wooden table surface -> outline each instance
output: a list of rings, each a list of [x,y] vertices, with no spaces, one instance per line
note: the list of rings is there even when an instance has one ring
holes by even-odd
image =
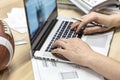
[[[13,35],[15,40],[19,40],[24,38],[28,43],[27,44],[15,46],[15,51],[13,59],[11,63],[7,69],[5,71],[1,72],[0,73],[0,80],[34,80],[34,76],[32,68],[32,66],[30,58],[30,47],[28,38],[28,34],[26,33],[22,34],[13,30],[12,31]],[[7,17],[7,13],[11,11],[11,9],[16,7],[19,8],[23,8],[23,1],[21,0],[0,0],[0,19],[8,18]]]
[[[34,76],[33,72],[32,65],[30,58],[30,46],[29,41],[28,34],[27,32],[23,34],[17,32],[13,30],[12,30],[14,38],[15,38],[15,40],[23,39],[24,38],[29,43],[22,45],[16,46],[15,49],[14,57],[11,63],[8,68],[4,71],[0,72],[0,80],[34,80]],[[23,8],[23,1],[21,0],[0,0],[0,19],[1,19],[7,18],[7,13],[11,11],[12,8],[17,8],[15,7],[22,8]],[[115,34],[114,34],[110,49],[109,56],[110,57],[114,58],[115,59],[120,61],[120,48],[119,50],[120,46],[120,28],[119,28],[115,30]],[[75,10],[62,9],[58,9],[59,15],[65,16],[79,18],[82,14],[83,16],[83,13],[79,13]]]

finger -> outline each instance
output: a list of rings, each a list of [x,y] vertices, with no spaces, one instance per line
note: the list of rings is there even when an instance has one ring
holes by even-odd
[[[81,19],[82,19],[81,26],[84,26],[90,22],[95,21],[96,21],[97,17],[96,19],[96,13],[94,12],[90,12],[92,13],[82,16]]]
[[[77,33],[80,31],[83,26],[81,25],[83,24],[79,24],[79,25],[76,30]]]
[[[100,28],[102,27],[93,26],[95,27],[90,27],[85,29],[84,32],[84,34],[90,34],[98,32],[101,32],[107,30],[104,28]]]
[[[59,54],[63,56],[68,59],[73,57],[73,54],[70,54],[70,52],[66,50],[59,48],[55,49],[51,51],[53,54]]]
[[[54,48],[58,46],[63,47],[61,48],[66,48],[66,39],[60,39],[56,40],[52,45],[52,48]]]
[[[83,18],[82,22],[81,22],[77,28],[76,32],[78,33],[81,29],[81,28],[86,26],[88,23],[92,21],[92,19],[88,18]]]
[[[53,50],[52,49],[51,53],[55,54],[55,53],[63,55],[65,52],[65,50],[61,48],[58,48]]]
[[[78,21],[77,21],[72,24],[71,25],[70,29],[75,29],[78,25],[79,27],[80,22]]]

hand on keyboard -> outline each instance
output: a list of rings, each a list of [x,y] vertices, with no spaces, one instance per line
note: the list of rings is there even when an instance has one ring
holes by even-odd
[[[62,55],[57,53],[52,55],[56,56],[55,57],[65,60],[70,61]],[[50,49],[53,50],[57,48],[60,48],[65,49],[59,46],[55,47]]]

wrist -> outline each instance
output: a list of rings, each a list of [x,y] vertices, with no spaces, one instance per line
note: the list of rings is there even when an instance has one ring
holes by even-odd
[[[93,52],[91,56],[88,57],[90,58],[88,58],[86,63],[86,67],[93,68],[95,65],[100,63],[101,62],[100,57],[101,59],[101,54],[96,52]]]
[[[93,51],[94,52],[90,52],[89,54],[90,55],[85,58],[84,58],[83,62],[84,60],[84,66],[87,67],[91,68],[92,65],[95,60],[96,60],[97,56],[98,53],[97,53]]]

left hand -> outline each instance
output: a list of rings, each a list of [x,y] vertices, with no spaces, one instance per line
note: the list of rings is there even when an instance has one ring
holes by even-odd
[[[71,26],[71,30],[72,29],[76,28],[76,32],[79,33],[79,32],[83,26],[84,26],[91,22],[94,22],[105,25],[106,26],[108,27],[106,28],[102,28],[98,26],[94,26],[93,28],[93,26],[89,27],[84,30],[84,34],[91,34],[99,32],[103,32],[109,30],[115,26],[113,23],[114,19],[117,19],[113,17],[116,17],[113,15],[109,15],[101,14],[96,12],[92,12],[88,14],[81,17],[82,21],[83,22],[78,21],[74,22]],[[117,21],[119,21],[118,19]]]
[[[54,55],[56,53],[57,54],[61,54],[62,55],[71,61],[78,64],[83,66],[87,66],[89,64],[87,64],[89,60],[89,58],[93,57],[95,52],[88,46],[85,42],[78,38],[73,38],[63,39],[63,38],[56,41],[55,42],[52,46],[53,48],[59,46],[63,47],[61,48],[57,48],[51,51]]]

